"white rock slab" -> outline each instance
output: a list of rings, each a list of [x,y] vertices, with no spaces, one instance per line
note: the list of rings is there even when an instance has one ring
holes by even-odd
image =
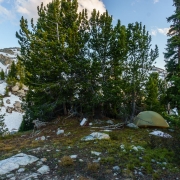
[[[82,140],[87,141],[91,140],[100,139],[100,140],[103,139],[110,139],[110,136],[107,134],[98,132],[94,132],[89,135],[83,138],[82,139]]]
[[[98,156],[101,155],[101,152],[91,151],[91,154]]]
[[[172,136],[167,133],[165,133],[161,131],[154,131],[150,133],[149,134],[161,137],[168,138],[172,138]]]
[[[0,175],[6,174],[14,170],[19,168],[19,166],[25,166],[34,162],[38,160],[39,158],[36,157],[31,155],[27,155],[23,153],[19,153],[21,154],[18,154],[9,158],[5,159],[0,161]]]

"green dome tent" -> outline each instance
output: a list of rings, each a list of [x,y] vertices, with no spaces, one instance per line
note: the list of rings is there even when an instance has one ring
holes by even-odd
[[[134,122],[134,124],[140,127],[160,127],[165,128],[169,127],[168,123],[165,120],[161,115],[153,111],[144,111],[140,113],[135,117]]]

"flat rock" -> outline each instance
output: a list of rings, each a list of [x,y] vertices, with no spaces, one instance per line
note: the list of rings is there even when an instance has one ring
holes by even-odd
[[[98,132],[94,132],[89,135],[83,138],[82,139],[82,140],[87,141],[91,140],[100,139],[100,140],[103,139],[110,139],[110,136],[107,134]]]
[[[16,155],[6,159],[0,161],[0,175],[3,175],[8,173],[14,170],[19,168],[19,166],[27,166],[25,165],[30,164],[38,160],[38,158],[34,156],[30,155],[27,155],[23,153],[20,153]]]
[[[37,170],[40,174],[46,174],[50,171],[49,166],[45,165],[42,166],[42,167]]]
[[[12,87],[12,91],[17,92],[19,90],[19,86],[15,85],[16,86]]]

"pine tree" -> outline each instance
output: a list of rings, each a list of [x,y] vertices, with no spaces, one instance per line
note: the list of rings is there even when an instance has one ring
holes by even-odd
[[[5,74],[2,68],[0,75],[2,81],[3,80],[5,79]]]
[[[9,72],[8,77],[12,78],[16,78],[17,74],[17,70],[15,62],[13,61],[11,65],[11,68]]]
[[[95,108],[97,106],[101,106],[106,102],[104,101],[108,101],[107,96],[104,94],[108,94],[107,89],[107,82],[110,76],[110,65],[111,53],[110,44],[111,42],[113,29],[112,24],[112,16],[109,15],[107,11],[105,13],[101,14],[99,12],[94,9],[91,15],[90,22],[89,20],[90,26],[90,36],[89,47],[91,50],[90,56],[92,64],[91,67],[91,84],[92,96],[91,100],[92,104]]]
[[[171,105],[173,109],[176,105],[179,110],[180,106],[180,1],[178,0],[173,0],[174,5],[176,9],[174,14],[167,18],[167,21],[172,23],[170,27],[170,29],[168,33],[169,38],[167,42],[167,46],[166,51],[164,54],[166,64],[167,76],[167,81],[171,84],[167,91],[167,98],[170,103],[171,101]]]
[[[158,75],[159,77],[158,73],[151,73],[146,84],[146,97],[145,101],[146,105],[146,110],[150,110],[158,112],[160,112],[160,108],[159,93],[158,85],[159,80]]]
[[[53,119],[59,112],[60,114],[62,108],[64,108],[64,113],[67,113],[66,109],[67,105],[71,106],[74,102],[74,96],[78,90],[77,84],[81,78],[82,82],[82,69],[88,65],[83,57],[85,49],[83,45],[87,43],[88,36],[84,31],[86,30],[87,10],[78,15],[77,10],[78,5],[77,0],[70,1],[68,0],[54,0],[45,7],[41,4],[38,8],[38,13],[39,17],[36,26],[31,20],[31,32],[28,28],[28,22],[22,16],[20,23],[21,30],[15,34],[18,39],[21,46],[21,56],[18,57],[24,67],[25,75],[25,84],[29,86],[29,90],[24,105],[26,112],[24,119],[29,123],[23,123],[23,129],[28,129],[26,126],[32,127],[31,121],[36,118],[45,121]]]
[[[124,80],[123,90],[125,94],[125,99],[124,104],[126,104],[128,108],[129,107],[130,107],[129,112],[131,115],[130,119],[133,120],[134,117],[136,113],[137,105],[141,107],[142,99],[143,95],[144,97],[144,87],[148,77],[149,72],[151,69],[154,62],[158,56],[158,48],[156,45],[154,50],[151,49],[151,37],[146,30],[144,25],[143,27],[141,23],[137,23],[133,24],[129,24],[127,30],[127,45],[128,47],[127,60],[125,61],[124,68],[123,76]]]

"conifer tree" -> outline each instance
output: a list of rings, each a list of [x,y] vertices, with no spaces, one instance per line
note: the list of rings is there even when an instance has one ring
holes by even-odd
[[[8,77],[12,78],[16,78],[17,74],[17,70],[15,62],[13,61],[11,65],[11,68],[9,72]]]
[[[173,1],[175,8],[175,13],[169,17],[168,16],[167,21],[172,23],[170,27],[170,29],[167,35],[169,36],[169,40],[168,38],[167,43],[166,51],[164,54],[166,64],[167,76],[167,81],[171,84],[167,91],[167,98],[170,103],[171,101],[171,104],[172,108],[176,106],[179,110],[180,106],[180,1],[178,0],[173,0]]]
[[[160,104],[158,97],[159,94],[157,93],[159,92],[158,89],[158,82],[159,80],[158,75],[159,77],[158,73],[151,73],[146,84],[146,97],[145,101],[146,105],[146,110],[158,111],[156,112],[158,112]]]
[[[39,17],[36,25],[31,21],[32,32],[28,28],[28,22],[22,16],[20,23],[21,30],[16,35],[19,40],[19,44],[21,45],[21,56],[19,59],[24,67],[25,75],[25,84],[29,86],[29,89],[24,106],[26,111],[25,118],[28,123],[23,123],[24,129],[28,129],[27,126],[31,127],[31,122],[34,118],[38,118],[43,121],[53,119],[64,107],[64,112],[66,115],[66,108],[67,104],[71,105],[74,101],[74,96],[78,90],[77,85],[80,79],[82,82],[83,67],[88,66],[85,60],[84,56],[86,49],[84,48],[88,38],[87,34],[85,33],[87,21],[87,10],[78,15],[77,12],[78,5],[77,0],[70,1],[68,0],[54,0],[45,7],[41,4],[38,8],[38,13]]]
[[[135,116],[136,112],[137,105],[141,107],[142,97],[144,96],[144,92],[143,87],[144,87],[147,80],[148,74],[151,69],[154,62],[158,56],[158,48],[156,45],[154,50],[151,49],[151,37],[146,30],[144,25],[143,27],[141,23],[136,22],[135,24],[129,24],[127,30],[127,44],[128,48],[127,59],[124,64],[124,68],[125,68],[123,76],[124,80],[124,88],[123,90],[125,94],[125,102],[123,103],[127,104],[127,107],[132,107],[128,110],[131,115],[130,119],[133,120],[134,116]]]
[[[89,47],[91,50],[90,56],[92,64],[91,69],[91,75],[92,79],[91,83],[92,87],[92,94],[93,92],[92,99],[92,104],[94,104],[94,106],[98,106],[103,103],[108,99],[104,96],[106,92],[107,88],[107,80],[109,79],[110,73],[110,65],[111,53],[110,44],[112,37],[112,29],[113,31],[112,22],[112,16],[109,15],[107,11],[105,13],[101,14],[97,11],[94,9],[91,15],[90,22],[89,20],[90,26],[90,38]]]
[[[2,81],[3,80],[5,79],[5,74],[2,68],[0,75]]]

